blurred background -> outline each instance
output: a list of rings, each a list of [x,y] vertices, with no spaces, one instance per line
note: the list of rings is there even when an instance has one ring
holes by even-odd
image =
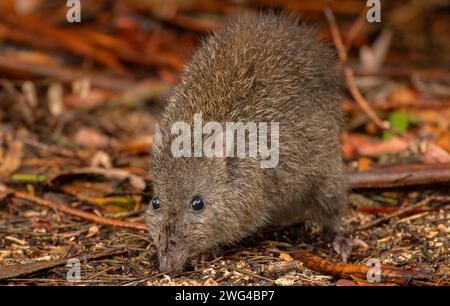
[[[193,53],[200,39],[212,30],[220,28],[223,21],[231,16],[243,11],[255,12],[270,8],[300,13],[302,20],[317,27],[317,34],[324,40],[333,43],[328,24],[323,11],[324,1],[227,1],[173,0],[81,1],[80,22],[68,23],[66,16],[71,8],[61,1],[25,0],[0,0],[0,74],[2,79],[0,101],[1,105],[0,118],[4,124],[2,129],[21,129],[23,134],[29,133],[41,140],[52,141],[64,146],[95,149],[116,148],[135,138],[143,137],[142,145],[149,141],[156,115],[172,86],[177,83],[184,64]],[[331,8],[336,16],[345,48],[350,54],[349,64],[356,75],[357,84],[367,100],[374,104],[382,119],[389,119],[389,112],[410,104],[417,104],[417,108],[448,107],[450,52],[450,3],[443,0],[381,1],[381,22],[368,23],[366,19],[367,10],[366,1],[354,0],[330,1]],[[359,130],[377,136],[382,132],[362,115],[349,96],[344,96],[343,107],[351,116],[349,123],[350,131]],[[345,154],[351,159],[355,149],[350,143]],[[437,140],[448,149],[448,133],[443,139]],[[121,165],[121,156],[114,156],[112,160]]]
[[[346,223],[351,228],[432,196],[449,194],[448,186],[429,187],[435,183],[448,182],[450,173],[450,1],[430,0],[381,1],[381,22],[368,23],[366,16],[370,6],[363,0],[343,0],[327,2],[336,19],[335,26],[324,13],[325,2],[316,0],[288,1],[165,0],[81,1],[80,22],[68,22],[67,14],[76,4],[67,7],[64,0],[0,0],[0,186],[0,256],[3,266],[58,258],[81,252],[89,253],[127,245],[134,255],[116,258],[116,265],[101,261],[87,269],[91,276],[108,269],[99,282],[119,284],[127,282],[123,275],[142,281],[156,273],[156,264],[151,260],[154,250],[140,226],[136,226],[139,236],[134,230],[112,231],[104,219],[96,220],[92,215],[114,221],[110,225],[128,227],[120,221],[142,224],[144,211],[152,195],[151,174],[147,172],[153,129],[172,87],[177,83],[185,63],[193,54],[200,40],[213,30],[219,30],[226,19],[244,11],[251,13],[272,9],[298,13],[303,21],[314,26],[319,37],[334,47],[337,42],[330,29],[334,27],[342,40],[340,67],[347,67],[346,87],[341,103],[347,119],[342,136],[342,146],[348,171],[354,173],[402,164],[392,172],[405,178],[415,164],[427,189],[407,188],[387,191],[382,188],[392,186],[377,175],[368,183],[355,176],[351,201],[355,213]],[[408,231],[393,224],[376,227],[357,236],[367,244],[351,259],[355,261],[376,254],[395,266],[410,265],[432,271],[448,271],[448,208],[432,207],[422,213],[436,221],[411,226]],[[240,264],[241,258],[263,256],[268,263],[280,260],[256,248],[245,255],[224,255],[229,269]],[[16,282],[41,284],[62,276],[65,270],[52,269],[37,277],[17,277]],[[296,279],[315,284],[330,284],[332,280],[307,273]],[[299,239],[271,233],[270,239],[292,245]],[[236,284],[266,283],[259,278],[237,278]],[[74,208],[75,212],[60,213],[62,206]],[[217,275],[210,282],[232,281]],[[403,235],[412,232],[417,241],[405,239]],[[180,279],[200,282],[192,274]],[[358,191],[363,187],[376,188],[375,192]],[[90,219],[76,214],[81,211],[90,213]],[[392,234],[392,240],[381,242],[377,240]],[[215,266],[211,261],[199,262],[205,266]],[[152,281],[166,281],[155,276]],[[416,246],[427,244],[425,250]]]

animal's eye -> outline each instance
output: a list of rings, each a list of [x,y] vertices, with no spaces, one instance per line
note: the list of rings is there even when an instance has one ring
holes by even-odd
[[[205,205],[204,204],[203,200],[199,197],[197,196],[196,198],[195,196],[191,202],[191,208],[195,211],[199,211],[203,210]]]
[[[160,200],[158,196],[156,196],[152,199],[151,204],[154,210],[158,210],[160,207]]]

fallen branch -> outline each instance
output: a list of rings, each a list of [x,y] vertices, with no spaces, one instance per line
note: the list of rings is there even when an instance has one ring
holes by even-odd
[[[0,281],[21,276],[27,275],[59,266],[67,264],[68,258],[63,258],[46,261],[40,261],[31,263],[6,266],[3,266],[0,270]],[[125,249],[116,249],[114,250],[109,250],[87,256],[86,261],[107,257],[119,255],[129,251]],[[78,254],[70,257],[77,257],[81,255]]]
[[[54,209],[61,212],[78,217],[98,223],[117,227],[128,228],[142,230],[146,230],[145,224],[141,223],[124,221],[111,219],[103,217],[87,212],[77,209],[61,204],[45,199],[40,198],[20,191],[15,190],[4,185],[0,183],[0,194],[9,195],[22,200],[29,201],[36,204]]]
[[[353,97],[359,106],[373,122],[377,126],[383,130],[389,129],[388,123],[381,120],[373,110],[363,96],[357,87],[355,82],[353,70],[346,64],[348,58],[346,50],[342,40],[338,26],[336,20],[332,11],[327,4],[324,9],[325,14],[330,26],[331,33],[341,61],[344,65],[343,69],[347,85]]]
[[[293,258],[302,262],[304,267],[306,267],[314,271],[328,275],[332,275],[339,278],[354,279],[352,278],[367,279],[368,274],[371,275],[373,271],[373,267],[364,265],[341,263],[333,262],[327,259],[316,256],[304,250],[297,250],[292,255]],[[419,281],[436,279],[439,275],[417,271],[414,271],[381,265],[380,272],[381,281],[405,285]]]
[[[436,164],[411,164],[399,165],[381,168],[360,172],[351,172],[348,174],[350,181],[351,189],[378,188],[385,188],[409,186],[415,186],[437,184],[442,184],[450,182],[450,163],[440,163]]]
[[[379,224],[395,217],[397,217],[408,213],[426,205],[432,202],[450,203],[450,196],[431,196],[413,205],[412,205],[394,212],[390,214],[386,215],[375,220],[364,224],[356,228],[358,230],[363,230]]]

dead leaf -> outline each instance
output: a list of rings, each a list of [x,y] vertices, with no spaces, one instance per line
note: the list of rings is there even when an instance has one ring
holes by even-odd
[[[281,254],[280,252],[279,258],[283,260],[284,261],[292,261],[293,259],[288,253],[282,252]]]
[[[370,169],[371,168],[372,160],[368,158],[364,157],[360,157],[358,160],[358,170],[361,171],[365,171]]]
[[[436,145],[444,149],[448,152],[450,152],[450,131],[445,131],[447,132],[442,133],[436,141]]]
[[[79,145],[90,148],[103,148],[107,147],[110,141],[109,137],[91,128],[85,127],[83,128],[82,128],[75,134],[74,138],[74,142],[78,145]]]
[[[340,279],[336,282],[336,286],[358,286],[358,285],[355,281],[346,279]]]
[[[15,0],[14,2],[13,0],[14,7],[17,13],[21,15],[26,15],[30,14],[34,12],[41,6],[44,1],[42,0],[29,0],[25,1],[21,0]]]
[[[37,93],[36,88],[33,82],[29,81],[25,81],[22,85],[22,90],[24,97],[25,100],[30,107],[34,108],[37,106],[38,102]]]
[[[107,152],[101,150],[99,151],[97,151],[91,159],[90,164],[91,167],[96,167],[111,168],[112,166],[111,158]]]
[[[49,110],[52,115],[57,117],[61,115],[63,111],[63,87],[61,83],[52,83],[49,87],[47,93],[47,98],[49,109]]]
[[[402,85],[403,86],[398,86],[394,87],[391,93],[387,96],[388,101],[394,101],[398,103],[403,103],[407,104],[417,99],[417,95],[415,91],[409,87]]]
[[[437,228],[440,232],[445,233],[449,232],[449,231],[445,225],[441,223],[441,224],[438,225]]]
[[[208,286],[218,286],[218,284],[214,279],[210,277],[211,278],[209,278],[205,281],[203,285]]]
[[[78,94],[74,94],[68,95],[64,97],[64,105],[68,107],[88,109],[95,107],[99,105],[108,99],[112,95],[103,90],[98,89],[94,89],[89,91],[89,93],[84,96]]]
[[[424,154],[424,162],[427,163],[449,163],[450,161],[450,155],[447,151],[435,144],[431,142],[426,143],[426,148]]]
[[[153,140],[153,138],[150,134],[150,136],[144,136],[119,145],[118,147],[120,151],[125,151],[132,154],[142,153],[146,153],[150,152]]]
[[[80,175],[90,175],[88,174],[102,175],[108,178],[112,179],[123,180],[128,179],[130,184],[135,188],[139,190],[144,190],[146,184],[144,178],[133,174],[128,171],[124,169],[114,168],[104,169],[106,168],[90,167],[80,168],[70,171],[64,173],[60,173],[54,177],[49,180],[49,183],[55,184],[58,179],[63,179],[64,177]]]
[[[99,231],[99,227],[96,225],[91,226],[88,230],[88,233],[86,234],[86,238],[88,238],[92,237],[98,233]]]
[[[114,191],[114,187],[109,184],[104,182],[94,182],[76,181],[77,180],[65,184],[60,187],[64,192],[79,198],[82,199],[89,197],[102,197],[106,194]]]
[[[23,143],[18,140],[14,140],[9,143],[9,148],[5,155],[0,162],[1,162],[0,167],[0,178],[7,178],[20,167],[23,154]]]
[[[351,243],[352,246],[356,247],[361,250],[365,250],[364,251],[369,249],[369,247],[363,240],[356,238],[352,240]]]
[[[267,273],[275,274],[284,273],[289,271],[295,268],[299,263],[296,261],[279,261],[281,262],[276,262],[269,265],[266,270]]]
[[[360,156],[374,156],[378,155],[382,153],[398,153],[404,151],[409,148],[409,143],[406,139],[398,137],[393,137],[392,139],[384,141],[379,139],[367,137],[367,136],[356,134],[349,134],[345,140],[349,143],[345,144],[350,147],[357,152]]]
[[[281,277],[275,280],[275,284],[282,286],[289,286],[294,284],[295,283],[294,279],[285,277]]]
[[[379,70],[383,64],[384,61],[390,46],[393,34],[391,30],[387,29],[382,32],[376,40],[371,47],[367,46],[363,46],[360,50],[360,58],[363,69],[368,72],[375,72]]]

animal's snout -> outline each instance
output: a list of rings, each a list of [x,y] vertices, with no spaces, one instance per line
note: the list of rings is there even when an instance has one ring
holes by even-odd
[[[164,273],[172,271],[174,267],[173,263],[173,259],[172,261],[169,256],[165,255],[159,258],[159,270]]]
[[[181,270],[187,258],[186,253],[181,250],[177,247],[177,243],[172,239],[168,239],[167,243],[164,248],[160,248],[159,257],[159,268],[161,272],[173,272]]]
[[[164,254],[159,256],[159,270],[164,273],[170,272],[174,272],[181,269],[184,263],[184,262],[180,257],[176,257],[172,256],[169,254]]]

